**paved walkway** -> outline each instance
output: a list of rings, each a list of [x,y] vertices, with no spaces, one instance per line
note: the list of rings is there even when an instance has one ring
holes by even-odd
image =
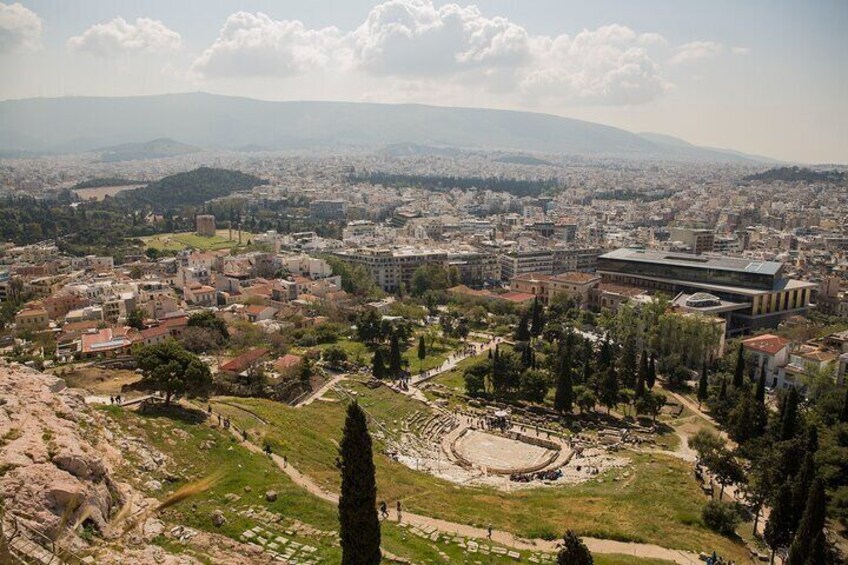
[[[294,407],[299,407],[306,406],[323,397],[323,395],[347,376],[345,372],[332,377],[318,389],[307,396],[295,404]]]

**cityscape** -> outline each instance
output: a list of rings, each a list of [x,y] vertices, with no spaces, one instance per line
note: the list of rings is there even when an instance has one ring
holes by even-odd
[[[822,0],[806,8],[787,2],[741,6],[696,2],[679,13],[651,16],[629,2],[460,5],[422,0],[338,3],[243,2],[242,11],[192,0],[180,5],[111,0],[98,4],[0,3],[0,67],[16,80],[0,86],[0,564],[466,564],[669,565],[768,563],[830,565],[848,560],[848,76],[845,65],[848,6]],[[789,72],[816,83],[804,92],[787,84]],[[778,30],[792,21],[798,34],[785,42]]]

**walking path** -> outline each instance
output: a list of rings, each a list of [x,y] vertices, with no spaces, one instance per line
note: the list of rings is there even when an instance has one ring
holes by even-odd
[[[322,397],[327,392],[347,376],[345,373],[341,373],[332,377],[318,389],[296,403],[293,407],[301,407],[309,405]]]
[[[448,372],[456,368],[459,363],[468,358],[482,354],[498,345],[506,342],[505,338],[487,336],[490,340],[484,344],[476,343],[469,343],[470,353],[451,354],[440,367],[430,370],[418,375],[413,375],[410,379],[410,385],[414,386],[433,378],[443,373]]]
[[[610,540],[584,537],[583,540],[591,552],[606,554],[620,554],[644,558],[669,560],[680,565],[694,565],[699,562],[698,554],[690,552],[665,548],[657,545],[621,542]],[[429,517],[403,511],[399,517],[396,510],[391,509],[389,520],[403,523],[422,528],[435,528],[441,532],[471,538],[485,540],[489,537],[486,529]],[[270,458],[294,483],[311,494],[333,504],[338,504],[339,495],[325,490],[310,477],[301,472],[277,454],[271,454]],[[492,542],[520,550],[552,552],[557,552],[557,542],[539,539],[522,539],[506,531],[492,530],[491,538]],[[264,454],[262,449],[250,441],[241,441],[242,445],[254,453]],[[230,432],[238,438],[242,439],[238,431],[232,427]]]

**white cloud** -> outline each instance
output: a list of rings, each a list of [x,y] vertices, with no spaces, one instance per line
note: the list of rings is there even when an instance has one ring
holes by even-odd
[[[428,0],[390,0],[373,8],[364,23],[353,32],[350,37],[358,66],[376,74],[401,75],[424,75],[457,72],[476,67],[495,66],[515,66],[524,61],[529,53],[528,34],[523,28],[502,17],[487,18],[474,6],[461,7],[451,3],[437,8]]]
[[[712,58],[722,53],[723,47],[721,43],[710,41],[693,41],[679,46],[669,61],[670,64],[678,64]]]
[[[20,50],[36,49],[40,47],[40,41],[42,26],[40,17],[35,13],[19,3],[7,4],[0,2],[0,53],[7,53]]]
[[[121,53],[134,52],[161,52],[179,49],[181,42],[180,34],[169,28],[160,21],[144,18],[137,18],[134,24],[128,22],[121,17],[117,17],[109,22],[101,24],[95,24],[84,31],[81,35],[72,37],[68,41],[68,46],[71,50],[90,53],[102,57],[107,57]]]
[[[310,75],[329,69],[344,80],[368,84],[368,88],[402,93],[414,100],[415,91],[426,97],[435,92],[466,92],[472,98],[483,95],[546,105],[566,103],[607,105],[640,104],[656,99],[673,87],[665,78],[657,57],[667,54],[666,39],[657,33],[639,33],[626,26],[614,24],[570,35],[548,36],[530,34],[524,27],[503,17],[484,15],[477,7],[448,4],[436,8],[431,0],[387,0],[373,7],[361,25],[346,33],[334,28],[309,28],[299,21],[275,20],[262,13],[237,12],[228,17],[216,40],[195,60],[192,68],[199,76],[208,78]],[[706,41],[686,44],[675,50],[669,64],[707,58],[723,50],[720,44]]]
[[[285,76],[323,68],[345,59],[340,33],[336,28],[308,29],[299,21],[276,21],[261,13],[238,12],[229,16],[215,41],[194,63],[194,70],[207,77],[234,76]]]
[[[738,47],[738,46],[732,48],[732,53],[736,55],[746,55],[750,53],[750,48],[744,47]]]

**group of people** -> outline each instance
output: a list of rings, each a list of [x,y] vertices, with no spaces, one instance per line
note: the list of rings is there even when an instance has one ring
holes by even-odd
[[[386,521],[389,517],[388,506],[386,501],[382,501],[379,506],[380,518]],[[396,505],[397,517],[399,523],[402,519],[402,506],[400,501],[397,501]]]
[[[110,396],[110,404],[113,405],[121,405],[122,403],[122,399],[121,395],[118,395],[114,396]]]

